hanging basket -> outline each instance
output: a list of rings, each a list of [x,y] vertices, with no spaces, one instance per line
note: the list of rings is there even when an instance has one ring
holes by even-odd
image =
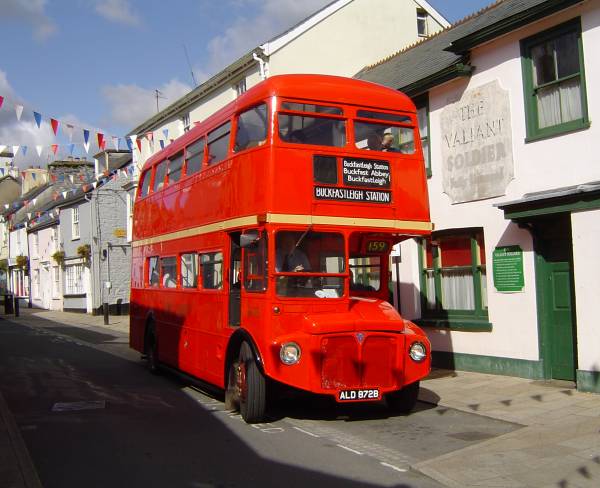
[[[51,257],[57,264],[62,266],[64,263],[65,255],[64,251],[57,251],[53,253]]]

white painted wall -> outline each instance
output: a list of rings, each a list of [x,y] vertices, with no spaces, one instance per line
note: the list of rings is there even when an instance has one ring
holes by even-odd
[[[590,371],[600,371],[600,330],[597,310],[598,300],[598,278],[600,274],[600,255],[599,251],[600,235],[600,210],[576,212],[571,214],[573,249],[574,273],[576,306],[578,365],[578,369]]]
[[[486,249],[489,319],[493,326],[492,332],[449,332],[427,329],[435,349],[465,353],[535,360],[539,358],[535,278],[531,235],[505,219],[503,213],[492,205],[521,198],[527,193],[600,180],[600,166],[597,154],[597,142],[600,138],[600,127],[596,124],[586,130],[525,144],[526,133],[520,51],[519,40],[581,15],[589,116],[591,121],[600,114],[600,99],[595,87],[600,86],[600,64],[594,62],[600,43],[600,2],[588,2],[562,13],[535,23],[474,50],[470,55],[475,71],[471,78],[455,80],[430,91],[430,128],[432,177],[429,181],[431,216],[437,230],[470,227],[483,227]],[[462,93],[497,79],[502,88],[509,90],[515,179],[508,185],[505,196],[485,200],[452,205],[442,189],[442,165],[440,115],[445,106],[460,99]],[[577,242],[578,262],[575,280],[583,280],[577,286],[587,288],[577,300],[578,317],[581,313],[582,336],[590,338],[585,345],[580,341],[580,369],[600,364],[598,336],[588,330],[591,323],[591,296],[590,283],[597,283],[600,269],[592,267],[582,270],[584,257],[595,244],[597,254],[597,239],[582,232]],[[494,247],[502,245],[520,245],[524,252],[525,286],[523,292],[510,294],[495,292],[492,280],[492,254]],[[402,244],[403,260],[401,274],[407,297],[402,296],[403,313],[407,318],[420,317],[418,301],[419,277],[413,262],[417,262],[417,248],[413,241]],[[583,214],[574,216],[573,221],[579,233],[593,217]],[[410,297],[411,287],[415,295]],[[600,230],[596,222],[594,229]]]

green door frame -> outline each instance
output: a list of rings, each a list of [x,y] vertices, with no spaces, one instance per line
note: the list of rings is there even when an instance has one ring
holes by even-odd
[[[536,291],[536,298],[539,344],[539,356],[542,363],[543,373],[545,379],[550,379],[553,377],[552,372],[552,346],[549,327],[548,308],[552,305],[548,302],[547,285],[546,280],[549,273],[549,267],[544,258],[540,253],[540,237],[533,225],[530,229],[533,238],[534,264]],[[573,280],[573,260],[571,255],[569,260],[571,276],[571,309],[573,313],[572,320],[574,348],[573,353],[574,370],[576,376],[577,366],[576,318],[575,307],[575,302]]]

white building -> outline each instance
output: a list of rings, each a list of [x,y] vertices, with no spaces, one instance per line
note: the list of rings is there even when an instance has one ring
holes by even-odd
[[[575,381],[579,390],[600,392],[600,330],[595,312],[600,272],[600,167],[596,149],[600,136],[600,128],[590,122],[600,114],[600,64],[593,62],[600,44],[600,1],[504,0],[392,58],[362,70],[356,77],[385,84],[413,96],[420,110],[422,140],[430,171],[429,190],[432,220],[436,229],[431,240],[408,240],[401,245],[400,304],[403,315],[423,325],[432,341],[436,365],[533,378]]]
[[[179,137],[196,122],[201,121],[233,100],[247,89],[271,75],[294,73],[315,73],[346,76],[351,76],[366,64],[390,55],[401,48],[433,34],[450,24],[424,0],[336,0],[283,33],[253,49],[183,97],[131,131],[141,142],[141,155],[134,146],[134,155],[137,159],[138,168],[151,155],[172,139]]]

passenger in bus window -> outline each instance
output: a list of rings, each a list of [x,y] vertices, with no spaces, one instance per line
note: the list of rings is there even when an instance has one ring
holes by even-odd
[[[309,272],[311,269],[310,263],[305,253],[296,246],[296,240],[293,233],[287,232],[283,232],[278,235],[278,243],[276,255],[276,272]]]
[[[392,133],[388,131],[384,133],[381,145],[382,145],[382,149],[383,151],[392,152],[396,152],[397,150],[394,146],[394,137]]]

